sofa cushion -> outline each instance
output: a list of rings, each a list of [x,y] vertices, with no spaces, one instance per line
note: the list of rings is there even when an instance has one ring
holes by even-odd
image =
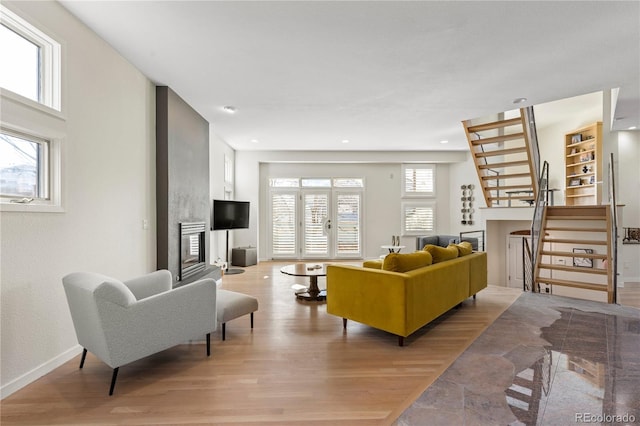
[[[430,253],[432,257],[432,262],[437,263],[448,260],[454,259],[458,257],[458,248],[454,245],[450,245],[446,248],[435,245],[429,244],[423,250]]]
[[[367,260],[363,262],[363,267],[367,268],[378,269],[382,269],[383,261],[384,260],[379,259],[376,259],[372,260]]]
[[[463,241],[457,244],[456,245],[456,246],[458,250],[459,256],[463,256],[471,254],[473,252],[473,248],[471,243],[467,241]]]
[[[429,252],[423,251],[417,251],[413,253],[391,253],[386,256],[383,262],[382,269],[387,271],[398,272],[406,272],[432,264],[432,256]]]

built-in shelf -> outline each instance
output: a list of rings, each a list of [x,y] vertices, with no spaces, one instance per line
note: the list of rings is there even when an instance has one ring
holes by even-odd
[[[565,205],[596,205],[601,203],[601,192],[600,187],[601,183],[602,145],[602,122],[597,122],[591,125],[571,131],[565,135]]]

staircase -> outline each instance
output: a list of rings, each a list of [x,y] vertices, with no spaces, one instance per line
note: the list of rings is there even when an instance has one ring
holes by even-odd
[[[463,121],[463,125],[474,161],[483,192],[487,207],[503,207],[523,205],[523,201],[531,205],[536,198],[538,190],[537,183],[538,166],[534,162],[539,156],[534,155],[533,150],[537,150],[537,141],[535,141],[535,126],[533,116],[533,109],[523,108],[517,111],[520,115],[510,118],[504,118],[504,113],[500,114],[499,119],[492,121],[469,120]]]
[[[612,262],[606,260],[612,259],[611,246],[608,242],[613,241],[610,208],[605,205],[592,205],[590,206],[546,206],[543,215],[541,237],[534,273],[535,289],[539,291],[541,284],[571,288],[605,292],[608,303],[615,303],[613,269]]]

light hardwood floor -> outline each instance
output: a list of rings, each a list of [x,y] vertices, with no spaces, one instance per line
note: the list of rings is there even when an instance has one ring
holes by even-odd
[[[221,342],[219,330],[212,337],[212,356],[207,359],[202,341],[181,345],[122,367],[113,397],[107,396],[111,369],[89,354],[82,370],[78,370],[79,356],[2,401],[0,423],[4,425],[23,424],[71,425],[76,424],[246,424],[390,425],[521,293],[517,290],[491,286],[481,292],[476,300],[468,299],[460,309],[455,309],[406,339],[404,347],[398,347],[396,336],[350,321],[347,332],[343,332],[341,318],[327,314],[325,303],[297,302],[290,287],[295,283],[304,283],[303,279],[282,275],[279,270],[283,263],[265,262],[247,268],[244,274],[224,276],[222,288],[251,294],[259,299],[260,307],[255,316],[255,328],[251,332],[248,316],[227,323],[227,341]]]

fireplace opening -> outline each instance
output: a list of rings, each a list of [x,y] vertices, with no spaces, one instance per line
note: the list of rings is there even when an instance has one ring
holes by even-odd
[[[193,222],[191,223],[180,223],[180,275],[179,280],[181,281],[205,269],[205,234],[206,224],[203,222]]]

